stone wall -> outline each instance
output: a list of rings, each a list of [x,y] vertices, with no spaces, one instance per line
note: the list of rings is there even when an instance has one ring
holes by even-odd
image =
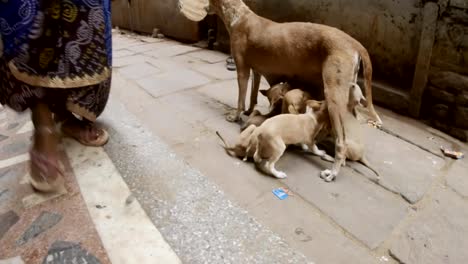
[[[431,72],[429,76],[429,81],[423,99],[423,116],[428,117],[433,126],[463,141],[468,141],[468,0],[451,0],[445,7],[441,6],[432,56],[431,65]]]

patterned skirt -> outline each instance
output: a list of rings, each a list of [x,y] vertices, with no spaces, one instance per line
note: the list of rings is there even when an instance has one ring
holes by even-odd
[[[23,111],[39,100],[48,103],[53,111],[70,111],[91,121],[95,120],[103,111],[108,99],[110,88],[112,57],[110,0],[2,0],[0,4],[0,103],[8,106],[17,111]]]

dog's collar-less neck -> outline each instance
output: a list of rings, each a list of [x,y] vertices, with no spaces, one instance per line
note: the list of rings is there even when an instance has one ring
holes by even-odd
[[[219,9],[222,13],[221,16],[224,23],[229,32],[230,32],[232,28],[236,25],[243,16],[250,11],[250,10],[247,5],[240,0],[222,0],[221,2],[220,0],[220,5]]]

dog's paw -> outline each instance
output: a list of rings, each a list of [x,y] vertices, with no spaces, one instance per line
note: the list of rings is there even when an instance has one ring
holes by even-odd
[[[331,171],[332,170],[327,169],[322,171],[321,170],[320,177],[323,179],[327,182],[330,182],[334,180],[336,176],[336,174]]]
[[[308,145],[306,144],[300,144],[301,149],[304,151],[308,151],[309,149]]]
[[[279,179],[283,179],[287,177],[287,174],[281,171],[276,172],[273,176],[274,176]]]

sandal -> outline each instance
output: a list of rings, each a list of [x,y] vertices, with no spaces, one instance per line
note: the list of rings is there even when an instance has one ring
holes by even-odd
[[[226,59],[226,66],[227,70],[232,71],[236,71],[236,65],[234,60],[231,56]]]
[[[33,188],[39,191],[46,192],[51,192],[60,191],[64,189],[64,167],[59,159],[54,159],[34,149],[30,149],[30,181]],[[55,133],[51,129],[46,127],[41,127],[43,128],[36,129],[35,133],[46,133],[51,134]]]
[[[61,129],[64,134],[69,137],[73,138],[82,144],[86,146],[99,147],[105,145],[109,139],[109,135],[107,131],[103,129],[97,127],[92,123],[87,122],[83,121],[74,121],[66,120],[62,125]],[[75,122],[74,124],[71,122]]]

